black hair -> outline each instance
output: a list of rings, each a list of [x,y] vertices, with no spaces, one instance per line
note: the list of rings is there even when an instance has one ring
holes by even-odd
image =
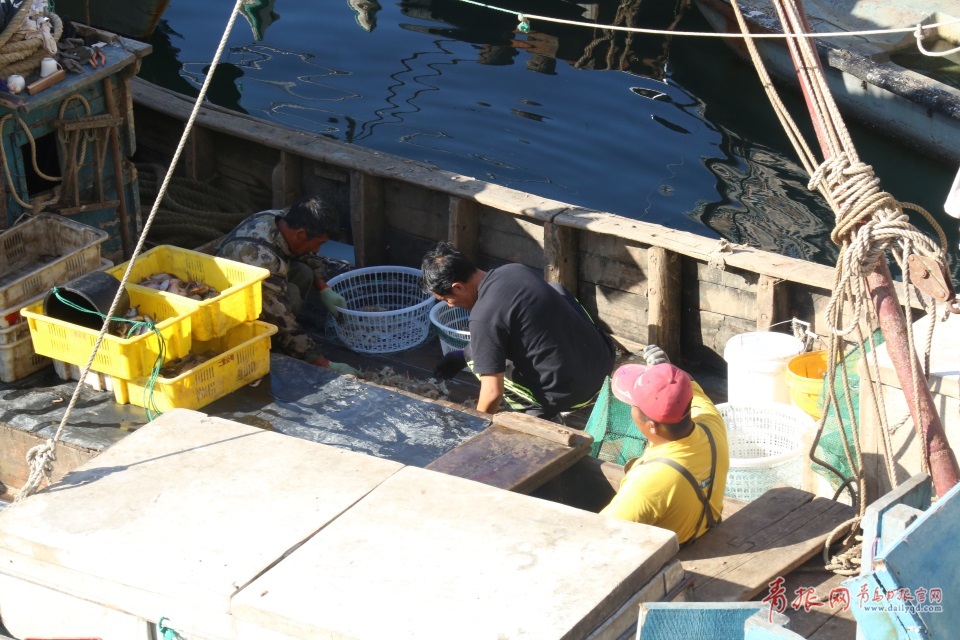
[[[673,423],[665,423],[657,421],[646,415],[638,406],[637,408],[643,418],[651,421],[662,428],[666,433],[666,439],[673,441],[687,436],[694,427],[690,411],[692,406],[692,400],[684,416],[679,422]]]
[[[304,229],[311,238],[317,238],[325,234],[329,237],[334,237],[339,227],[339,215],[337,211],[318,195],[311,195],[302,198],[291,205],[282,217],[292,229]]]
[[[451,244],[447,242],[440,242],[424,256],[421,267],[423,274],[423,286],[428,292],[442,296],[449,294],[455,282],[466,283],[476,271],[477,267]]]

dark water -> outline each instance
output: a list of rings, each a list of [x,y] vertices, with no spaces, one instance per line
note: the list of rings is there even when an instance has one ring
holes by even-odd
[[[305,0],[280,0],[275,5],[276,18],[258,43],[245,21],[238,21],[209,96],[215,103],[281,123],[562,201],[830,264],[837,254],[828,236],[834,217],[820,198],[806,189],[807,177],[796,161],[753,71],[716,39],[611,36],[601,30],[534,22],[531,34],[516,33],[516,17],[450,0],[402,0],[373,11],[355,11],[346,0],[318,3]],[[173,1],[153,39],[155,53],[144,62],[142,77],[195,96],[227,20],[231,3]],[[901,200],[919,203],[941,217],[955,255],[957,248],[957,222],[940,214],[953,171],[848,122],[862,159],[874,165],[884,187]],[[512,0],[511,8],[581,20],[585,10],[596,12],[599,24],[619,20],[661,28],[675,16],[672,2],[654,1],[575,5],[561,0]],[[679,29],[710,31],[695,9],[684,14]],[[798,120],[807,121],[801,101],[792,95],[787,98]],[[376,6],[371,0],[352,0],[353,5]]]

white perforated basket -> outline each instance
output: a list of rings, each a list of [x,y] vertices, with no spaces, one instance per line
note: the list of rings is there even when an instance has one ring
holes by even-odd
[[[469,311],[458,307],[452,307],[441,301],[432,307],[430,314],[430,321],[438,330],[442,352],[445,354],[452,350],[463,349],[470,341],[469,324]]]
[[[346,346],[360,353],[386,353],[399,351],[413,347],[425,340],[429,332],[429,312],[436,300],[422,289],[422,272],[418,269],[395,266],[362,268],[341,274],[328,281],[330,287],[345,298],[348,308],[339,308],[341,313],[340,321],[334,325],[337,336]]]
[[[748,501],[753,500],[775,486],[801,487],[803,458],[803,433],[814,426],[812,418],[797,407],[781,403],[772,403],[752,405],[722,403],[716,406],[724,420],[728,436],[730,466],[725,493],[727,497]]]

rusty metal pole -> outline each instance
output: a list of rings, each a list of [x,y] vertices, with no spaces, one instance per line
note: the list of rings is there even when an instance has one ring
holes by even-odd
[[[896,294],[889,269],[882,255],[867,279],[868,288],[879,320],[880,328],[912,419],[922,435],[924,453],[937,495],[942,496],[960,480],[960,467],[946,437],[942,422],[935,408],[930,390],[925,384],[916,389],[912,372],[923,370],[913,345],[909,343],[905,316]],[[826,161],[832,157],[816,107],[813,103],[811,88],[804,72],[802,63],[791,45],[790,52],[817,137]],[[798,0],[797,7],[805,32],[810,30],[803,7]],[[812,44],[816,69],[822,74],[822,64],[815,48]]]
[[[925,383],[915,388],[912,371],[923,371],[913,345],[909,343],[906,327],[906,320],[892,283],[892,278],[885,262],[881,259],[866,280],[891,360],[913,420],[922,436],[924,453],[937,495],[942,496],[960,480],[960,470],[954,453],[947,440],[940,417],[936,411],[930,390]]]

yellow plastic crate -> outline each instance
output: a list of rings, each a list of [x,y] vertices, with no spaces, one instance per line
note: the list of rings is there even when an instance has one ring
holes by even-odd
[[[168,245],[161,245],[142,254],[136,260],[128,282],[128,288],[167,299],[183,313],[196,312],[192,317],[192,328],[195,340],[208,340],[224,335],[228,330],[243,323],[259,319],[262,307],[261,281],[269,276],[269,271],[263,268],[245,265],[238,262]],[[221,293],[217,296],[203,301],[195,301],[185,297],[140,286],[135,283],[158,273],[169,273],[179,278],[198,281],[213,287]],[[129,263],[123,263],[107,271],[118,279],[122,279]]]
[[[257,321],[242,324],[228,331],[224,336],[205,342],[195,341],[192,350],[198,354],[211,351],[221,354],[173,378],[158,377],[154,385],[152,397],[155,408],[162,412],[175,408],[198,409],[266,375],[270,370],[270,337],[278,331],[274,325]],[[113,378],[113,388],[116,401],[121,404],[147,405],[149,398],[145,396],[148,379],[126,380]]]
[[[39,301],[23,309],[20,314],[27,320],[36,353],[81,366],[85,365],[96,342],[99,331],[46,316],[43,312],[43,302]],[[118,378],[131,379],[150,374],[158,357],[160,345],[155,333],[151,331],[142,335],[129,338],[120,338],[109,334],[105,335],[92,365],[92,370]],[[127,287],[131,306],[136,306],[141,313],[155,318],[165,347],[165,361],[184,356],[189,352],[191,345],[191,319],[189,313],[184,313],[164,298],[157,296],[149,296]]]

